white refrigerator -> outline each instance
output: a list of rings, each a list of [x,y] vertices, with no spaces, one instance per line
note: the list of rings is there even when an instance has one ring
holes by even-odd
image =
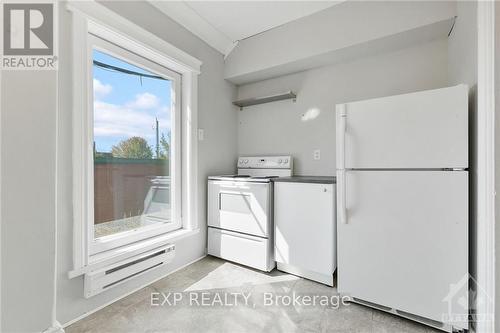
[[[350,296],[357,302],[415,320],[445,330],[468,328],[467,320],[468,306],[468,222],[469,218],[468,133],[468,88],[465,84],[452,87],[336,105],[337,143],[337,193],[338,289],[340,293]]]

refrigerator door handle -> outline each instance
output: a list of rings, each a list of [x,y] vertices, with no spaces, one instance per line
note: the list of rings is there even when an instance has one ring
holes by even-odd
[[[347,223],[346,205],[346,195],[345,162],[345,144],[346,122],[346,104],[340,104],[336,106],[337,122],[337,172],[338,200],[338,206],[337,204],[339,222],[345,224]]]
[[[337,170],[338,190],[339,193],[338,198],[338,215],[339,223],[346,224],[347,224],[346,202],[346,195],[345,174],[346,170]]]

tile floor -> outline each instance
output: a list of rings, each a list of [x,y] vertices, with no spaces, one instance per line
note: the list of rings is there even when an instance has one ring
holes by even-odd
[[[211,257],[207,257],[125,298],[120,300],[66,328],[66,333],[87,332],[142,332],[156,333],[163,332],[294,332],[392,332],[397,333],[440,332],[425,326],[376,310],[355,304],[342,305],[335,309],[337,293],[336,289],[276,271],[266,274],[231,263]],[[301,297],[300,304],[287,304],[294,292]],[[306,303],[305,296],[310,296],[310,303],[316,295],[316,305]],[[180,299],[173,306],[175,294]]]

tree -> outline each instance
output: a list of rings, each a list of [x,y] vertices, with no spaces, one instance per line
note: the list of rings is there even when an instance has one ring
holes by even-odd
[[[160,154],[159,158],[162,159],[167,159],[169,158],[170,148],[170,144],[171,136],[170,131],[167,136],[168,138],[168,140],[165,136],[163,132],[160,139]]]
[[[153,159],[153,153],[151,148],[145,139],[141,137],[134,136],[128,139],[123,140],[116,145],[112,147],[111,154],[112,152],[113,157],[122,158]]]

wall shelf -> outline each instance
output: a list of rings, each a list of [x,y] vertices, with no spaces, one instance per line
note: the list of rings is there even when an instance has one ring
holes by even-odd
[[[288,91],[288,92],[272,95],[252,98],[234,101],[233,104],[241,108],[239,109],[241,110],[245,107],[277,101],[291,99],[295,102],[296,98],[296,94],[292,91]]]

